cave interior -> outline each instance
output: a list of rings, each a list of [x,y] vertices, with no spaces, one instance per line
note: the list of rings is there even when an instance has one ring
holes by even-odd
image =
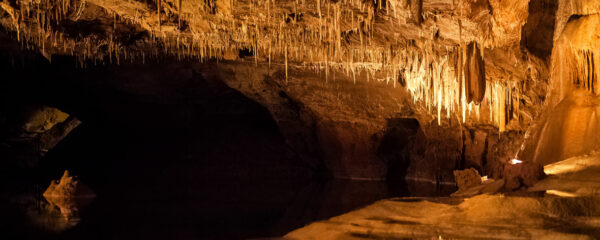
[[[600,0],[583,0],[0,0],[0,207],[1,239],[502,239],[600,239],[600,96]]]

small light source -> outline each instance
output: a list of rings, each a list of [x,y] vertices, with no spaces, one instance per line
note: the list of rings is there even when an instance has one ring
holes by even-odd
[[[511,163],[513,165],[522,163],[522,161],[517,159],[513,159],[510,161],[510,165]]]
[[[481,181],[484,182],[488,180],[488,176],[483,176],[482,178],[481,176]]]

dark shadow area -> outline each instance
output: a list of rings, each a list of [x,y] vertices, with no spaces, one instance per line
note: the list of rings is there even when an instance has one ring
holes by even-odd
[[[144,65],[101,66],[81,69],[76,67],[75,58],[54,56],[51,64],[39,56],[23,60],[20,66],[5,63],[16,59],[2,54],[0,67],[7,77],[2,80],[2,130],[11,130],[13,115],[31,105],[41,104],[58,108],[80,119],[82,123],[43,157],[35,167],[23,168],[8,164],[2,170],[0,198],[0,210],[3,214],[1,234],[3,239],[240,239],[279,236],[314,221],[323,220],[367,205],[384,198],[421,194],[423,189],[434,190],[424,194],[443,194],[431,186],[392,186],[382,182],[337,181],[320,179],[286,144],[277,125],[265,108],[224,84],[221,80],[208,77],[188,63],[151,63]],[[41,195],[52,179],[57,179],[66,168],[96,193],[96,198],[80,209],[78,223],[63,222]],[[17,155],[5,155],[4,162],[18,161]],[[14,146],[8,145],[2,149],[2,155]],[[387,145],[385,152],[391,154],[392,145]],[[391,139],[389,144],[405,141]],[[210,69],[210,63],[203,70]]]
[[[419,122],[413,118],[396,118],[388,120],[384,135],[377,150],[378,155],[388,164],[387,180],[392,183],[397,183],[399,182],[404,183],[404,179],[410,162],[409,156],[410,152],[408,148],[413,141],[415,136],[420,129]]]
[[[525,48],[538,57],[542,59],[547,59],[551,54],[553,46],[553,40],[555,25],[556,14],[558,6],[558,0],[531,0],[529,3],[529,13],[527,21],[522,30],[521,42],[521,46]]]

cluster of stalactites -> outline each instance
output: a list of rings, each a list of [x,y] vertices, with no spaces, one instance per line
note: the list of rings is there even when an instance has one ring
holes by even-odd
[[[113,0],[18,0],[12,5],[1,6],[12,16],[18,38],[25,36],[25,45],[32,48],[37,46],[44,54],[47,47],[52,47],[55,53],[79,56],[82,67],[87,61],[117,63],[124,60],[145,62],[145,57],[175,56],[179,59],[235,59],[239,50],[247,49],[253,54],[255,62],[267,62],[271,65],[272,59],[277,59],[286,66],[291,65],[311,65],[328,73],[331,68],[339,68],[354,75],[365,69],[369,78],[390,81],[397,72],[397,57],[406,44],[402,41],[383,44],[374,40],[376,14],[385,14],[396,21],[413,21],[419,24],[422,20],[422,0],[378,0],[374,1],[352,0],[330,1],[325,0],[277,2],[273,0],[262,1],[212,0],[155,0],[156,9],[148,9],[148,5],[135,1]],[[105,40],[95,36],[66,36],[55,28],[65,19],[77,20],[86,7],[86,2],[102,7],[106,13],[114,18],[113,32],[108,32]],[[134,24],[148,31],[152,35],[150,43],[125,45],[118,40],[117,21]],[[250,15],[234,15],[235,8],[243,3]],[[402,9],[409,11],[409,19],[401,19],[397,13]],[[22,25],[32,25],[31,21],[26,19],[34,19],[33,27],[23,29]]]
[[[48,46],[79,57],[81,66],[90,61],[118,63],[124,60],[145,62],[146,57],[170,55],[182,59],[236,59],[240,49],[247,49],[252,53],[255,63],[271,63],[274,58],[285,67],[286,79],[289,65],[302,66],[325,72],[326,82],[331,71],[341,71],[355,79],[357,75],[366,73],[367,79],[392,83],[402,82],[411,93],[415,101],[422,101],[430,111],[437,111],[438,121],[441,125],[442,114],[449,118],[456,114],[465,122],[473,112],[478,119],[482,104],[489,104],[490,112],[489,120],[503,131],[507,117],[506,106],[512,104],[509,88],[495,81],[486,80],[482,49],[475,43],[463,44],[459,47],[448,47],[446,56],[439,58],[438,50],[433,50],[433,42],[427,42],[418,48],[407,41],[383,44],[375,40],[375,15],[379,11],[399,21],[397,14],[399,8],[409,8],[411,20],[418,24],[422,21],[422,1],[369,1],[355,0],[327,1],[323,0],[309,1],[301,0],[282,3],[273,0],[244,2],[254,14],[247,16],[232,16],[232,12],[239,1],[231,0],[193,1],[189,0],[156,0],[156,9],[152,12],[137,1],[103,0],[86,0],[101,6],[114,20],[113,31],[106,39],[99,39],[95,36],[69,37],[54,29],[64,19],[77,20],[86,7],[86,1],[66,0],[16,1],[16,7],[1,2],[3,8],[12,17],[19,40],[24,36],[24,46],[40,48],[43,54]],[[125,46],[115,39],[118,21],[137,25],[151,33],[150,46]],[[313,17],[302,13],[317,12]],[[300,20],[313,24],[299,24]],[[281,9],[292,9],[290,13]],[[26,28],[22,25],[35,26]]]
[[[596,95],[600,94],[600,84],[599,80],[600,74],[600,56],[595,49],[585,48],[579,48],[568,45],[564,47],[555,48],[552,58],[552,75],[551,80],[556,81],[555,85],[559,95],[559,99],[565,98],[573,88],[582,88]]]
[[[429,111],[435,112],[439,125],[444,117],[449,119],[456,115],[463,124],[470,118],[485,120],[498,127],[500,132],[506,131],[506,124],[512,116],[512,112],[518,111],[519,94],[514,94],[519,91],[513,86],[485,78],[484,63],[476,43],[472,43],[453,49],[441,58],[436,55],[431,55],[425,52],[413,52],[407,56],[405,68],[400,69],[400,81],[405,83],[415,102],[422,102]],[[485,119],[479,113],[485,104],[489,112],[489,118]]]
[[[600,83],[598,83],[598,77],[600,70],[600,66],[597,57],[592,50],[578,50],[573,52],[574,56],[576,60],[575,74],[573,74],[573,79],[574,84],[578,85],[593,93],[598,94],[600,93]]]

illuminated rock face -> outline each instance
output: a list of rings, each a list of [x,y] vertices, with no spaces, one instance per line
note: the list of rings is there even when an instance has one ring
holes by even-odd
[[[517,49],[511,49],[508,58],[501,61],[514,66],[520,65],[518,72],[484,58],[485,52],[500,48],[513,48],[521,39],[521,29],[528,17],[528,1],[472,0],[449,1],[417,0],[283,1],[248,1],[226,0],[213,1],[179,0],[136,1],[114,0],[70,1],[23,1],[1,4],[4,14],[0,22],[18,40],[37,49],[51,61],[52,55],[63,54],[78,56],[80,66],[89,66],[98,63],[145,62],[146,59],[170,56],[179,60],[186,59],[204,60],[215,59],[239,60],[244,54],[256,63],[275,65],[284,68],[286,80],[293,68],[301,67],[316,72],[324,72],[326,81],[333,78],[336,72],[351,76],[354,82],[361,75],[363,80],[383,81],[393,86],[400,80],[406,83],[414,99],[431,114],[434,108],[438,119],[460,116],[466,123],[472,111],[478,122],[496,125],[500,131],[519,129],[504,126],[514,117],[503,112],[514,109],[513,102],[520,102],[524,94],[518,86],[527,78],[527,68],[534,68],[537,73],[544,65],[532,60],[518,62],[530,56]],[[480,120],[480,112],[489,112],[489,118]],[[486,64],[492,73],[486,74]]]
[[[548,111],[539,127],[532,153],[534,161],[544,164],[553,163],[571,157],[583,154],[600,147],[600,140],[595,133],[600,129],[600,123],[597,116],[598,112],[600,85],[598,81],[600,74],[599,56],[600,42],[598,35],[600,31],[600,18],[597,4],[583,1],[577,4],[562,1],[559,6],[559,14],[569,11],[576,13],[585,13],[592,12],[593,14],[582,16],[571,16],[560,34],[556,39],[551,59],[551,75],[548,99]],[[562,20],[557,18],[557,22]]]

